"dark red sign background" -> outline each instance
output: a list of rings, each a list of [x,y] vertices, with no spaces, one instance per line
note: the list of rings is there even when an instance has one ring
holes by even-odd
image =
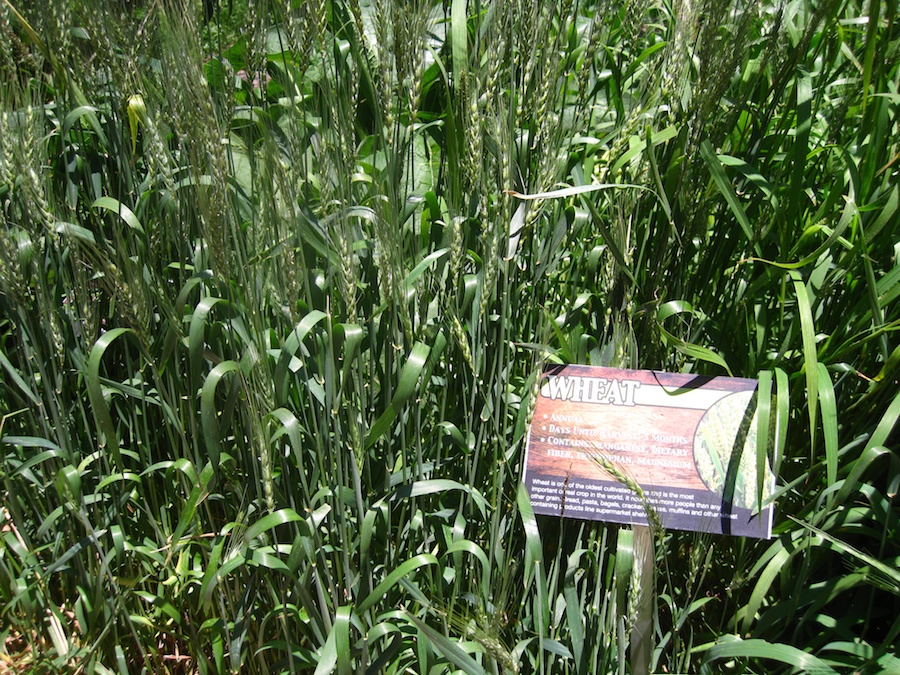
[[[646,508],[622,475],[638,484],[666,527],[767,538],[771,536],[772,506],[757,515],[729,504],[704,484],[694,461],[694,436],[701,419],[717,392],[727,393],[756,390],[756,380],[718,377],[710,378],[681,374],[578,366],[554,367],[544,373],[545,384],[538,399],[529,434],[524,481],[536,513],[630,524],[647,523]],[[553,399],[546,384],[551,377],[597,378],[579,391],[605,391],[596,387],[615,386],[614,382],[629,382],[635,397],[609,396],[606,403]],[[615,476],[604,470],[598,457],[612,464],[621,476]],[[556,393],[568,391],[578,399],[575,387],[557,388]],[[594,395],[595,400],[604,400],[603,395]]]

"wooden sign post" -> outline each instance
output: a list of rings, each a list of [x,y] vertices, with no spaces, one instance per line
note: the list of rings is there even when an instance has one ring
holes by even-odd
[[[550,368],[545,373],[528,437],[524,481],[535,513],[624,524],[634,527],[635,563],[641,567],[642,590],[631,642],[633,673],[648,673],[652,651],[653,563],[653,534],[648,526],[648,512],[661,527],[760,538],[771,538],[773,506],[759,506],[774,492],[774,477],[767,466],[760,477],[757,453],[756,380],[570,365]]]
[[[653,533],[648,526],[634,525],[633,532],[634,565],[639,565],[640,589],[630,644],[631,651],[632,675],[646,675],[650,672],[653,644],[653,609],[655,582],[655,577]]]

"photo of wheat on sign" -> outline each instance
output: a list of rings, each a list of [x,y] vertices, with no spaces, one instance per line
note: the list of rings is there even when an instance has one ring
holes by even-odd
[[[767,502],[774,491],[775,478],[766,455],[766,443],[758,443],[757,380],[572,365],[553,367],[545,371],[528,438],[524,479],[535,513],[635,525],[648,523],[647,508],[653,508],[665,528],[767,538],[771,536],[773,506]]]

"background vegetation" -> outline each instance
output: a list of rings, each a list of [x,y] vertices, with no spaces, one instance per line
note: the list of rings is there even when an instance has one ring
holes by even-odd
[[[679,532],[657,533],[654,672],[899,672],[900,459],[896,451],[900,309],[898,62],[900,31],[895,0],[632,0],[628,2],[257,0],[213,7],[171,1],[2,3],[0,7],[0,616],[0,668],[33,672],[629,673],[627,648],[640,582],[629,530],[601,524],[536,518],[519,489],[526,429],[544,363],[571,362],[759,377],[759,415],[778,473],[776,537],[766,542]]]

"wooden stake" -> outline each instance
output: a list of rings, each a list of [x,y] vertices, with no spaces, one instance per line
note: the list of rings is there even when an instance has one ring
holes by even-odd
[[[655,594],[655,558],[652,532],[649,526],[633,526],[633,536],[634,564],[639,572],[639,592],[635,620],[631,633],[631,659],[633,675],[649,675],[653,646],[653,609]]]

